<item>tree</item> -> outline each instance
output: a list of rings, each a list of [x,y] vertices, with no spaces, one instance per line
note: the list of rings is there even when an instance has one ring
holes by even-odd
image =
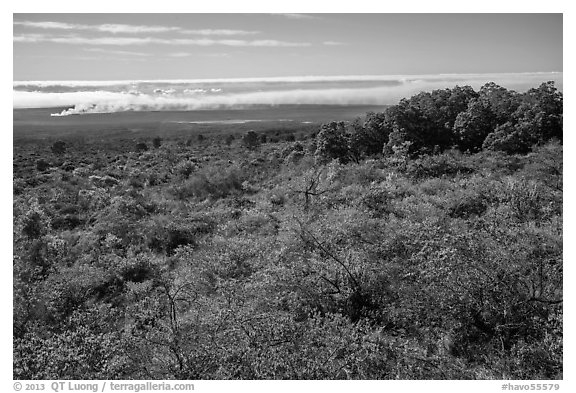
[[[414,155],[432,151],[434,145],[439,141],[435,136],[435,124],[426,117],[421,108],[417,106],[410,100],[406,99],[402,99],[399,104],[388,108],[386,111],[386,115],[392,125],[393,132],[389,136],[388,147],[391,148],[404,142],[411,142],[409,154]]]
[[[252,150],[256,148],[260,145],[260,140],[257,133],[253,131],[249,131],[243,136],[242,141],[243,143],[247,148]]]
[[[468,150],[472,152],[476,152],[480,150],[485,139],[495,128],[498,120],[491,110],[489,104],[484,100],[474,99],[469,102],[467,110],[458,115],[454,124],[454,133],[457,139],[457,144],[462,151]]]
[[[453,127],[459,113],[466,110],[469,102],[479,95],[469,86],[457,86],[452,89],[441,89],[417,94],[408,99],[403,99],[396,105],[388,108],[385,112],[391,130],[398,130],[396,137],[402,137],[403,141],[397,141],[393,143],[411,142],[410,155],[431,153],[451,147],[456,138],[453,132]]]
[[[532,144],[527,137],[528,135],[524,132],[512,122],[509,121],[499,126],[491,133],[487,136],[483,144],[483,149],[492,150],[503,151],[509,154],[521,153],[523,154],[528,152]]]
[[[153,137],[152,143],[155,148],[159,148],[160,147],[162,143],[162,139],[159,137],[155,137],[154,139]]]
[[[384,145],[388,142],[389,135],[392,131],[392,126],[386,120],[386,115],[383,113],[368,112],[366,116],[365,120],[362,124],[360,119],[356,119],[352,124],[350,128],[349,145],[352,158],[357,162],[363,157],[381,153]]]
[[[483,102],[487,104],[494,115],[498,124],[502,124],[510,120],[518,107],[521,103],[521,96],[516,92],[505,88],[498,85],[493,82],[490,82],[483,85],[479,91],[479,99]]]
[[[145,143],[141,142],[139,143],[137,143],[135,147],[137,153],[138,152],[143,152],[148,150],[148,146]]]
[[[563,94],[557,90],[552,80],[541,84],[538,88],[534,88],[527,91],[524,96],[524,100],[527,105],[520,108],[523,112],[521,123],[528,123],[534,138],[540,142],[549,140],[553,138],[563,140]]]
[[[316,161],[323,163],[337,159],[342,163],[347,163],[350,158],[350,152],[348,144],[348,136],[346,132],[346,127],[344,122],[332,122],[327,124],[323,124],[316,138],[317,149],[315,153]]]
[[[66,151],[66,143],[63,141],[56,141],[51,147],[52,152],[57,155],[61,155],[65,153]]]
[[[563,96],[555,87],[553,82],[546,82],[535,88],[531,89],[521,96],[521,102],[509,119],[486,138],[483,147],[487,149],[504,151],[508,153],[526,153],[530,151],[533,145],[540,144],[554,138],[562,140],[563,128]]]

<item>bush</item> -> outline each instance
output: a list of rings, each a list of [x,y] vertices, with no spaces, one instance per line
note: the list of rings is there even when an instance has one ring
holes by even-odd
[[[172,188],[172,192],[180,199],[186,199],[190,197],[203,198],[211,197],[217,199],[223,198],[235,193],[242,192],[242,180],[234,168],[230,170],[213,173],[211,179],[204,173],[196,174],[187,179],[183,184]]]
[[[48,217],[44,212],[40,206],[37,201],[32,201],[30,208],[26,212],[22,218],[21,227],[24,235],[31,239],[37,239],[47,234],[50,228],[50,221]]]
[[[511,179],[504,184],[501,196],[501,201],[507,205],[511,210],[512,215],[516,220],[523,221],[540,220],[552,213],[546,208],[550,206],[548,202],[549,198],[547,194],[542,188],[540,184],[533,181],[519,180],[513,180]]]
[[[51,165],[49,162],[43,159],[38,159],[36,162],[36,168],[37,170],[42,172],[47,170]]]
[[[448,176],[455,176],[459,174],[464,175],[474,173],[475,169],[468,165],[463,155],[456,151],[452,151],[437,155],[427,155],[409,162],[406,170],[408,175],[417,179],[437,177]]]
[[[178,247],[183,246],[196,246],[197,240],[194,229],[185,227],[174,223],[164,223],[164,225],[157,223],[161,225],[153,228],[152,233],[147,234],[149,237],[147,243],[148,246],[152,251],[166,253],[167,256],[171,256]]]
[[[187,180],[192,173],[193,173],[196,168],[196,166],[192,161],[186,160],[187,161],[182,161],[177,164],[175,168],[176,173],[177,173],[182,177]]]
[[[249,149],[253,149],[257,148],[260,144],[260,139],[258,138],[258,134],[257,134],[253,131],[249,131],[243,136],[242,141],[243,145]]]
[[[225,137],[225,141],[226,145],[230,146],[235,139],[235,138],[233,134],[229,134]]]
[[[481,216],[488,209],[488,204],[486,200],[483,195],[470,195],[462,198],[454,202],[448,209],[448,214],[452,217],[458,218],[467,219],[474,216]]]
[[[140,142],[135,145],[135,151],[138,152],[143,152],[148,150],[148,145],[147,147],[146,143]]]
[[[52,144],[51,149],[53,153],[57,155],[61,155],[65,153],[66,151],[66,143],[62,141],[56,141],[56,142]]]

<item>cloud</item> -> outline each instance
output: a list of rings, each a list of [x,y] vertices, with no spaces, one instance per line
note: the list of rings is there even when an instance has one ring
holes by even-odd
[[[231,56],[227,53],[202,53],[180,52],[171,52],[173,53],[168,53],[164,55],[165,57],[169,59],[178,58],[186,58],[190,57],[203,58],[220,58],[227,57]]]
[[[123,55],[130,56],[145,57],[149,57],[153,56],[153,54],[140,52],[126,51],[118,50],[110,50],[98,48],[84,48],[84,51],[96,53],[101,53],[105,54],[118,55],[122,56]]]
[[[36,43],[49,42],[62,44],[83,45],[113,45],[117,46],[132,45],[142,45],[152,43],[154,39],[150,38],[122,37],[95,37],[91,38],[72,35],[64,36],[55,36],[39,34],[24,34],[22,35],[15,35],[13,39],[14,42],[30,43]]]
[[[221,58],[225,57],[229,57],[230,55],[229,53],[225,53],[219,52],[221,53],[204,53],[198,54],[199,56],[204,57]]]
[[[42,22],[22,21],[14,21],[13,24],[27,27],[43,29],[70,30],[83,30],[104,32],[113,33],[157,33],[181,30],[179,27],[157,26],[130,25],[124,24],[110,24],[90,25],[76,24],[57,22],[46,21]]]
[[[94,31],[117,34],[124,33],[128,34],[178,32],[184,34],[189,34],[205,36],[218,35],[224,36],[247,35],[252,35],[260,33],[259,31],[251,31],[228,29],[202,29],[192,30],[174,26],[155,26],[139,25],[117,24],[104,24],[94,25],[76,24],[47,21],[42,22],[22,21],[14,21],[12,24],[32,28],[55,30],[71,30]]]
[[[182,29],[179,33],[188,34],[201,35],[205,36],[216,35],[228,36],[241,35],[253,35],[261,33],[258,31],[235,30],[229,29],[210,29],[190,30],[186,30]]]
[[[155,44],[166,45],[171,45],[212,46],[218,45],[222,46],[243,47],[307,47],[312,45],[306,42],[290,42],[274,40],[253,40],[249,41],[245,40],[229,39],[209,39],[205,38],[201,39],[176,38],[140,37],[84,37],[75,35],[61,36],[57,36],[38,34],[23,34],[14,36],[13,41],[24,43],[39,43],[46,42],[75,45],[99,45],[118,46],[141,45]]]
[[[282,16],[289,19],[303,20],[306,20],[321,19],[320,17],[312,14],[291,13],[277,13],[271,15]]]
[[[108,101],[112,101],[118,98],[118,93],[103,91],[99,91],[60,93],[47,93],[33,92],[13,91],[13,104],[15,109],[20,108],[43,108],[58,107],[80,105],[87,105],[92,104],[96,100],[101,102]]]
[[[346,44],[342,42],[332,41],[325,41],[324,40],[323,45],[330,46],[339,46],[346,45]]]
[[[251,89],[237,90],[233,82],[223,86],[228,92],[224,92],[217,87],[189,88],[178,86],[171,88],[158,87],[149,93],[130,94],[128,89],[129,85],[125,86],[126,91],[107,91],[103,90],[62,92],[14,91],[14,108],[74,106],[60,115],[95,113],[106,113],[130,111],[192,110],[242,107],[252,105],[313,104],[352,105],[379,105],[394,104],[400,99],[420,92],[462,85],[469,85],[476,89],[491,80],[505,87],[519,91],[534,87],[547,80],[555,80],[562,89],[562,74],[546,73],[544,74],[512,74],[430,75],[417,78],[410,76],[398,77],[390,83],[370,86],[363,82],[356,85],[347,83],[337,87],[331,84],[324,87],[316,82],[310,86],[300,83],[282,90],[273,85],[268,90],[257,91],[250,85]]]
[[[189,57],[193,55],[192,53],[184,52],[173,52],[175,53],[170,53],[166,55],[166,56],[174,58],[178,58]]]
[[[87,87],[99,87],[119,86],[133,84],[182,84],[197,85],[218,83],[223,84],[250,84],[254,83],[275,84],[338,82],[395,82],[402,83],[420,81],[439,81],[463,85],[477,81],[481,83],[488,81],[507,81],[507,83],[514,81],[524,81],[555,80],[562,81],[563,72],[546,72],[544,73],[502,73],[480,74],[446,74],[424,75],[348,75],[326,76],[319,75],[297,76],[268,77],[236,78],[192,79],[127,80],[105,81],[14,81],[12,86],[16,89],[23,88],[44,88],[61,86],[78,88]]]
[[[175,31],[179,29],[178,27],[156,26],[139,26],[135,25],[115,24],[104,24],[96,27],[98,31],[114,33],[155,33]],[[83,27],[88,27],[87,25]]]

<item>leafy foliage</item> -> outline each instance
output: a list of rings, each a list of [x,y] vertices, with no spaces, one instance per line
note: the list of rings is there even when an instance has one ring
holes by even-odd
[[[243,136],[242,141],[245,146],[250,149],[254,149],[260,145],[261,141],[257,134],[253,131],[249,131]]]
[[[316,138],[316,144],[317,146],[315,154],[317,162],[327,162],[336,159],[343,163],[349,162],[349,157],[348,136],[344,122],[332,122],[322,126]]]
[[[334,122],[323,125],[317,137],[317,159],[326,162],[336,158],[343,162],[354,161],[380,153],[393,154],[393,147],[409,143],[409,154],[414,157],[423,154],[436,154],[448,148],[457,148],[462,151],[478,152],[482,149],[499,150],[512,154],[529,152],[533,146],[554,139],[562,140],[562,119],[563,97],[551,81],[521,94],[511,91],[492,83],[485,84],[478,93],[468,86],[419,93],[408,99],[403,99],[396,105],[389,107],[382,113],[368,113],[363,123],[359,118],[348,126],[343,123]]]

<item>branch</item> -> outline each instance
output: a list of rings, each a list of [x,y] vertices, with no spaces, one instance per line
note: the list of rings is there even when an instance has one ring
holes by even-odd
[[[360,285],[346,264],[336,256],[329,250],[309,231],[305,229],[301,221],[295,218],[299,224],[302,232],[307,234],[319,249],[336,262],[345,270],[352,282],[352,283],[356,290],[358,290],[362,287]]]
[[[547,304],[558,304],[563,302],[563,299],[545,299],[533,297],[527,300],[528,302],[532,301],[539,302]]]
[[[336,294],[341,293],[341,291],[338,285],[334,282],[323,275],[320,275],[320,279],[321,278],[334,287],[336,291],[334,292],[329,292],[329,294]]]

